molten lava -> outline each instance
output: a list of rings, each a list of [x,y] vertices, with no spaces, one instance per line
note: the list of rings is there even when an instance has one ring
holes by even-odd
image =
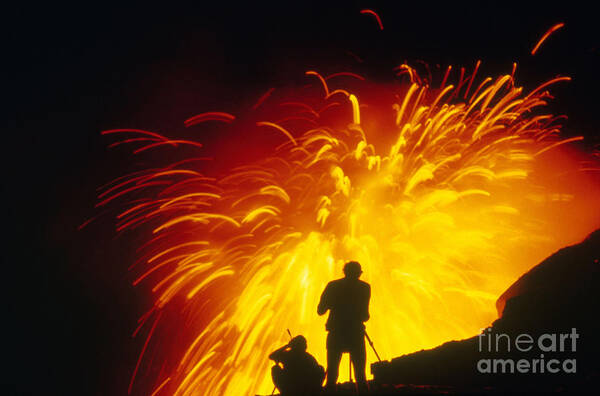
[[[366,327],[383,359],[474,335],[496,318],[495,299],[521,274],[556,249],[577,240],[599,224],[594,201],[600,197],[598,186],[590,186],[574,155],[565,150],[565,144],[582,138],[559,139],[560,118],[543,112],[552,85],[569,78],[555,78],[529,93],[516,86],[512,75],[476,80],[476,71],[455,86],[437,83],[435,87],[406,64],[397,69],[411,82],[378,87],[349,72],[325,78],[314,72],[306,72],[311,86],[280,99],[271,89],[255,107],[258,115],[265,118],[251,125],[227,113],[203,113],[185,122],[189,126],[210,120],[259,134],[271,133],[271,154],[216,174],[205,174],[201,163],[189,157],[163,168],[144,170],[117,180],[103,190],[99,206],[120,201],[125,207],[118,216],[118,230],[133,229],[145,238],[135,283],[150,285],[155,296],[153,308],[141,318],[139,330],[147,339],[135,372],[149,356],[148,349],[161,350],[164,360],[150,364],[152,395],[245,395],[272,392],[268,353],[287,342],[287,329],[308,339],[308,351],[325,364],[325,318],[316,316],[317,299],[328,281],[342,276],[341,267],[349,259],[361,262],[364,280],[372,284],[371,318]],[[205,156],[198,142],[170,139],[155,133],[138,130],[112,130],[104,133],[122,135],[124,142],[149,155],[190,146]],[[368,363],[376,361],[372,350],[368,350]],[[144,380],[132,379],[134,390]]]

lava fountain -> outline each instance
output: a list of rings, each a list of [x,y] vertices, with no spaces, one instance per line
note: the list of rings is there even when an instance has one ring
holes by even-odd
[[[585,173],[578,171],[580,159],[565,148],[583,137],[559,138],[560,119],[544,111],[552,86],[569,78],[558,77],[529,92],[515,85],[514,73],[478,80],[478,63],[472,74],[449,85],[450,68],[435,85],[406,64],[397,68],[400,82],[386,86],[371,84],[361,76],[346,72],[324,77],[312,70],[305,74],[310,85],[279,98],[270,90],[255,107],[252,123],[226,113],[203,113],[186,121],[186,127],[205,122],[271,136],[270,154],[209,175],[198,160],[204,149],[195,141],[171,139],[155,132],[122,129],[103,132],[118,139],[113,145],[129,144],[137,155],[158,156],[162,150],[198,150],[165,167],[142,170],[118,179],[102,188],[98,206],[117,205],[117,231],[131,230],[144,238],[139,261],[131,268],[138,276],[134,283],[150,287],[155,301],[135,332],[146,339],[129,389],[156,395],[241,395],[272,391],[268,353],[288,341],[286,330],[307,336],[309,352],[325,364],[325,318],[316,316],[317,299],[328,281],[340,277],[343,263],[353,258],[363,265],[363,279],[372,285],[371,318],[366,327],[383,359],[473,335],[496,319],[495,300],[518,276],[565,243],[574,242],[599,224],[595,201],[600,195],[599,186],[589,186]],[[368,351],[368,362],[376,361],[372,351]]]

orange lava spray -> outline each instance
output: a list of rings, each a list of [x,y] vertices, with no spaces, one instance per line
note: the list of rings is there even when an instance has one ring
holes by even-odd
[[[119,231],[132,229],[146,237],[134,284],[149,284],[155,297],[153,307],[139,321],[147,338],[136,370],[136,374],[150,344],[168,351],[168,358],[153,375],[151,395],[238,395],[271,392],[269,352],[287,342],[286,327],[307,337],[309,351],[325,364],[325,319],[316,315],[317,300],[327,282],[340,276],[343,263],[350,259],[361,262],[365,280],[372,284],[371,318],[366,327],[384,359],[473,335],[496,319],[495,300],[515,279],[549,253],[583,236],[600,223],[600,215],[590,215],[600,194],[598,186],[590,186],[576,159],[564,147],[582,137],[560,139],[560,118],[543,111],[552,86],[570,79],[559,76],[528,93],[515,84],[513,74],[477,80],[475,72],[455,85],[447,85],[448,75],[433,87],[407,64],[397,68],[411,81],[383,88],[349,72],[325,78],[313,70],[306,73],[313,87],[291,99],[277,98],[272,89],[253,107],[269,117],[249,126],[228,113],[204,113],[185,121],[188,126],[210,120],[274,135],[271,154],[217,174],[206,174],[193,156],[159,169],[142,170],[105,186],[98,205],[126,205],[117,217]],[[157,150],[186,146],[203,151],[199,142],[170,139],[156,133],[138,130],[112,130],[104,133],[124,136],[119,143],[133,144],[135,152],[150,155]],[[166,320],[161,315],[171,309],[181,317],[173,336],[154,340]],[[136,389],[135,374],[130,389]]]

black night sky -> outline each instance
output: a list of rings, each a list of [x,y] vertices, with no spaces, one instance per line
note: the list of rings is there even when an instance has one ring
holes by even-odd
[[[266,89],[303,81],[305,70],[314,69],[326,74],[341,71],[354,71],[382,81],[393,76],[392,68],[405,61],[425,60],[428,64],[472,68],[478,59],[482,60],[482,74],[510,73],[513,61],[518,61],[517,82],[530,89],[556,75],[570,75],[574,81],[552,89],[556,99],[551,108],[570,117],[563,130],[566,136],[585,134],[587,150],[599,142],[598,95],[600,91],[600,34],[596,11],[589,5],[516,2],[445,3],[444,7],[424,2],[349,1],[336,3],[299,2],[291,5],[286,2],[241,5],[230,2],[176,4],[172,2],[129,4],[87,3],[24,3],[4,10],[3,84],[2,88],[4,168],[3,197],[6,216],[3,255],[3,292],[9,315],[3,319],[5,352],[2,393],[8,395],[124,395],[143,339],[130,338],[138,317],[148,308],[140,290],[133,288],[127,268],[135,257],[131,237],[116,238],[110,218],[104,218],[79,232],[76,227],[95,214],[96,188],[136,167],[125,151],[106,149],[110,141],[99,131],[115,128],[137,128],[159,131],[170,136],[194,137],[205,143],[208,151],[228,137],[207,133],[201,137],[185,130],[183,120],[203,111],[225,111],[233,113],[252,104]],[[529,53],[543,32],[560,21],[566,25],[549,38],[534,58]],[[381,16],[385,29],[381,32],[372,16],[359,14],[362,8],[372,8]],[[360,56],[365,62],[357,63],[348,51]]]

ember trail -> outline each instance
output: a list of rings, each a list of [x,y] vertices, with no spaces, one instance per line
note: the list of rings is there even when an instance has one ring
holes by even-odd
[[[132,230],[145,238],[138,263],[131,269],[138,275],[134,283],[151,286],[154,304],[141,319],[136,334],[147,338],[131,383],[130,392],[147,388],[156,395],[234,395],[271,392],[269,353],[288,340],[285,328],[307,337],[310,351],[322,365],[325,361],[325,319],[315,314],[319,296],[328,281],[339,276],[346,260],[358,260],[364,268],[364,280],[374,285],[367,329],[383,359],[473,335],[496,318],[494,300],[518,275],[575,234],[583,235],[588,229],[563,229],[553,221],[555,208],[574,198],[547,181],[566,163],[575,171],[575,161],[553,159],[563,145],[582,138],[559,139],[560,118],[543,111],[552,85],[569,80],[568,76],[555,78],[527,93],[515,83],[514,73],[481,79],[475,70],[455,82],[450,68],[440,81],[426,81],[407,64],[397,68],[405,83],[379,86],[349,72],[325,77],[312,70],[305,74],[310,87],[282,97],[270,91],[255,108],[261,120],[250,125],[228,113],[203,113],[186,121],[186,127],[209,121],[272,136],[271,156],[209,175],[192,154],[166,167],[142,170],[114,181],[103,189],[98,206],[118,205],[117,230]],[[155,132],[122,129],[103,132],[148,158],[159,158],[164,150],[196,149],[199,157],[220,155],[206,152],[199,142],[171,139]],[[154,349],[168,350],[168,356],[151,375],[139,371]],[[178,312],[178,337],[160,338],[161,329],[174,324],[164,321],[164,312]],[[579,183],[582,174],[573,173],[572,183]],[[376,360],[369,349],[366,362]]]

